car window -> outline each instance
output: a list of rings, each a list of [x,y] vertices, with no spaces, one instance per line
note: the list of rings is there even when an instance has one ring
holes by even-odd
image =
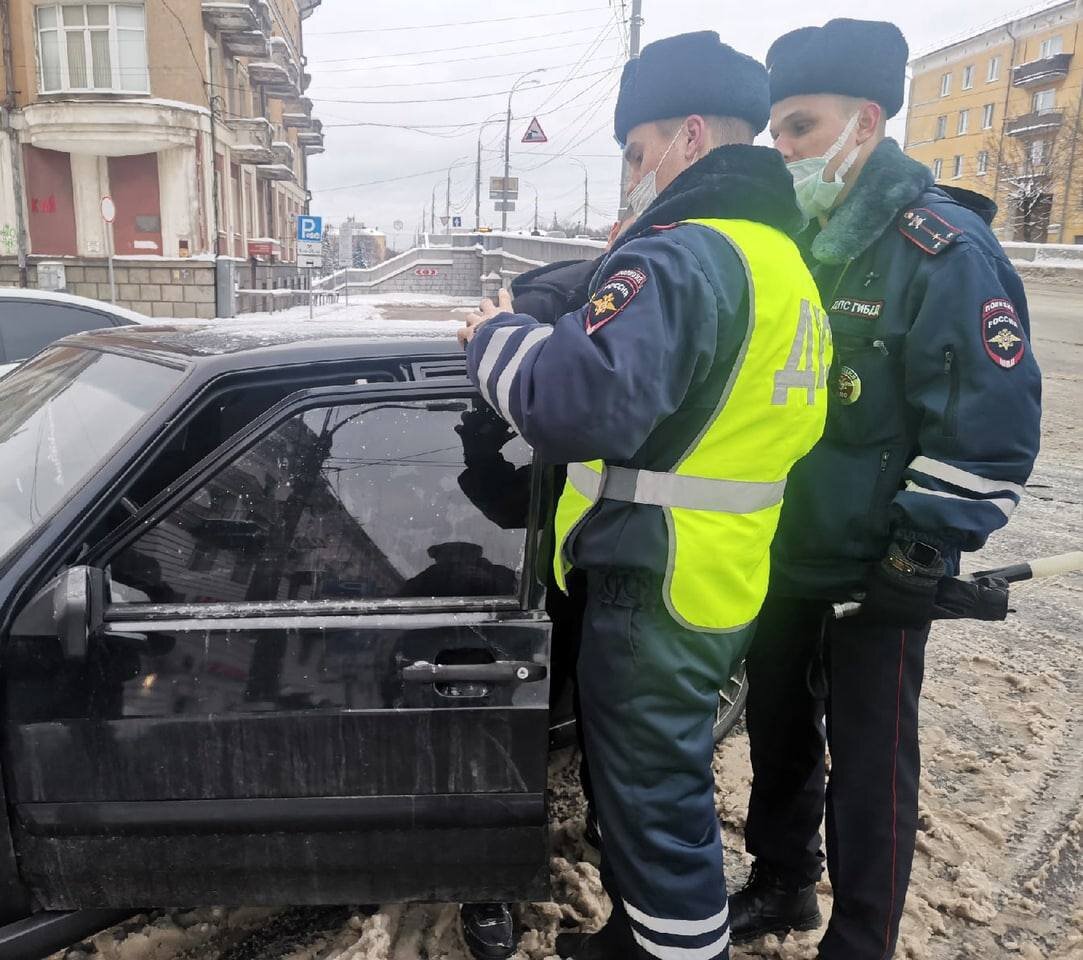
[[[116,321],[110,315],[70,305],[28,300],[0,300],[0,334],[8,363],[29,358],[54,341],[72,334],[114,325]]]
[[[250,601],[517,596],[522,575],[530,481],[530,453],[525,443],[474,401],[358,402],[312,409],[290,416],[225,466],[110,560],[114,602],[200,603]]]
[[[0,559],[19,541],[42,523],[114,452],[127,435],[164,401],[183,377],[185,372],[146,360],[59,345],[0,379]]]

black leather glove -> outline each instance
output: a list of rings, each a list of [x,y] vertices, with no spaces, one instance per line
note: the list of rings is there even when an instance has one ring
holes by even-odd
[[[459,434],[462,440],[465,460],[469,464],[498,457],[503,446],[507,444],[515,435],[504,420],[487,406],[466,412],[461,416],[461,423],[454,428]]]
[[[945,575],[946,567],[937,550],[923,543],[910,541],[893,543],[886,557],[873,569],[867,582],[866,595],[862,603],[860,617],[865,621],[903,628],[921,628],[933,619],[940,579]]]

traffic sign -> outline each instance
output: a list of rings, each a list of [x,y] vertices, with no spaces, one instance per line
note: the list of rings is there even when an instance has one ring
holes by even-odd
[[[452,219],[452,228],[462,228],[462,216],[454,216]]]
[[[490,177],[490,199],[501,200],[512,200],[517,199],[519,188],[519,178],[515,177],[510,177],[506,178],[500,177]]]
[[[514,212],[516,208],[515,202],[511,200],[497,200],[494,205],[494,209],[498,212]]]
[[[537,118],[534,116],[522,139],[522,143],[547,143],[548,139],[543,130]]]
[[[404,222],[400,220],[396,220],[393,224],[394,231],[402,231],[404,228]]]
[[[314,254],[298,252],[297,261],[298,268],[320,268],[323,264],[322,254],[318,253]]]
[[[309,256],[318,256],[322,257],[323,247],[322,241],[304,240],[297,241],[297,250],[298,256],[304,255]]]
[[[431,278],[439,276],[440,272],[438,269],[430,267],[423,267],[417,269],[414,271],[416,276],[426,278]]]
[[[322,217],[302,215],[297,217],[297,241],[313,241],[318,242],[322,240]]]
[[[101,214],[104,221],[109,224],[114,222],[116,215],[116,209],[115,204],[111,197],[107,195],[102,198],[101,203]]]

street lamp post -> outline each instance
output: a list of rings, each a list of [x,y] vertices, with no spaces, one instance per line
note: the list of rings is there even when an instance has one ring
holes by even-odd
[[[583,169],[584,177],[583,227],[583,232],[588,233],[589,207],[589,178],[587,166],[580,160],[574,157],[566,158],[577,164]]]
[[[504,117],[502,112],[492,115],[480,124],[478,132],[476,168],[475,197],[475,230],[480,230],[480,215],[482,179],[481,175],[482,161],[482,134],[485,127],[494,122],[503,121]]]
[[[504,163],[504,192],[507,193],[508,183],[510,172],[510,133],[512,97],[517,88],[528,78],[538,73],[545,72],[547,68],[538,68],[522,75],[515,82],[509,92],[506,119]],[[502,232],[507,230],[507,206],[508,200],[504,197],[502,215]],[[537,81],[529,81],[529,83],[537,84]]]

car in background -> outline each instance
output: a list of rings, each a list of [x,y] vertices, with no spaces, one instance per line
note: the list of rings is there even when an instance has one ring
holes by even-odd
[[[122,326],[149,322],[144,315],[107,303],[65,293],[21,288],[2,288],[0,292],[0,377],[51,343],[65,336],[101,328]]]

